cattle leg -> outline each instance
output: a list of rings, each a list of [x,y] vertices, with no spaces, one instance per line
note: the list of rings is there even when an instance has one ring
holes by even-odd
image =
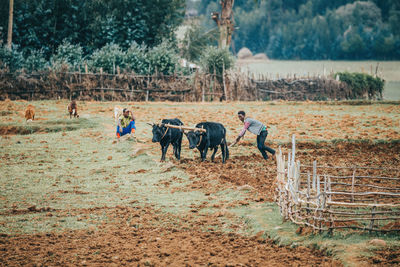
[[[163,146],[162,147],[162,154],[161,161],[165,161],[165,156],[168,149],[170,143],[169,142],[167,143]]]
[[[203,151],[202,156],[202,163],[206,158],[206,157],[208,150],[208,145],[206,145]]]
[[[229,158],[229,150],[226,140],[226,138],[224,138],[224,140],[222,144],[221,145],[221,150],[223,151],[222,154],[226,156],[225,157],[224,161],[228,160]],[[223,146],[224,150],[222,150],[222,148]]]
[[[222,153],[222,163],[225,163],[226,159],[226,152],[225,147],[226,149],[226,145],[224,142],[220,144]]]
[[[211,157],[211,161],[214,162],[215,155],[218,149],[218,147],[217,145],[214,149],[213,153]]]
[[[199,149],[200,155],[201,160],[203,156],[203,151]]]
[[[174,154],[176,158],[176,159],[180,160],[180,157],[179,144],[176,144],[176,142],[173,146],[174,150]]]
[[[226,142],[226,139],[224,144],[225,148],[225,160],[228,160],[229,158],[229,150],[228,146]]]
[[[178,154],[178,160],[180,160],[181,148],[183,134],[181,134],[181,136],[178,141],[178,146],[177,150]]]

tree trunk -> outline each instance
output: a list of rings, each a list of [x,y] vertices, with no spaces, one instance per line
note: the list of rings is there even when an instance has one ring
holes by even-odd
[[[13,20],[13,6],[14,0],[9,0],[9,15],[8,30],[7,45],[10,50],[12,47],[12,38]]]
[[[221,14],[220,18],[216,17],[214,14],[218,14],[213,12],[213,18],[216,22],[218,26],[220,35],[218,44],[219,48],[225,48],[229,47],[230,44],[233,31],[233,12],[234,0],[222,0],[220,1],[221,7]]]

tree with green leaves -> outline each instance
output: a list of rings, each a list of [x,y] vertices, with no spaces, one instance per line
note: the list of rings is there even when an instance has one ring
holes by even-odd
[[[14,14],[13,43],[20,46],[23,50],[36,49],[41,49],[48,59],[56,51],[58,46],[67,40],[72,44],[80,44],[83,49],[84,54],[89,54],[109,43],[114,43],[126,49],[134,42],[152,47],[162,43],[163,39],[174,40],[174,30],[183,22],[184,14],[185,0],[91,0],[87,1],[73,0],[14,0]],[[0,29],[6,29],[8,25],[8,3],[0,0]],[[1,35],[4,43],[6,37]]]

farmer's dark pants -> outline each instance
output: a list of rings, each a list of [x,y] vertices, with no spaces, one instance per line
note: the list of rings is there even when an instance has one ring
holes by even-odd
[[[268,131],[264,130],[258,135],[257,136],[257,147],[260,151],[264,159],[268,159],[268,156],[266,152],[267,151],[273,155],[275,154],[275,150],[269,147],[265,146],[264,142],[268,134]]]

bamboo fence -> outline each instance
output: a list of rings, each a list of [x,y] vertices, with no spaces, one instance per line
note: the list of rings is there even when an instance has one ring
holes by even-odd
[[[275,198],[283,218],[301,226],[310,227],[315,231],[322,232],[327,230],[330,234],[336,229],[350,228],[355,230],[386,232],[400,231],[400,169],[386,169],[377,167],[339,166],[318,166],[315,160],[312,165],[301,165],[295,154],[295,138],[293,134],[292,147],[286,158],[280,147],[276,155],[277,165],[276,193]],[[375,175],[378,172],[395,174],[391,176]],[[374,175],[368,175],[372,170]]]

